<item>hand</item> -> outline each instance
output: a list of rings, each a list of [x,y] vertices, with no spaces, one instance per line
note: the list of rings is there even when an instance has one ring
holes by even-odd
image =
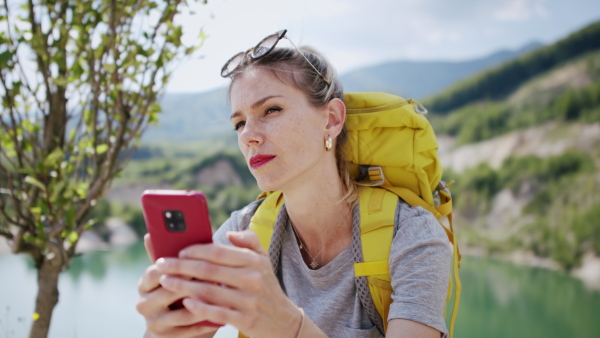
[[[301,312],[284,294],[274,273],[270,262],[256,235],[250,231],[227,233],[228,238],[234,246],[227,246],[211,244],[193,245],[181,251],[178,259],[159,259],[156,265],[159,273],[163,275],[159,280],[162,287],[175,295],[186,295],[183,302],[185,309],[198,318],[217,323],[228,323],[233,325],[246,335],[266,337],[294,337],[301,322]],[[187,276],[195,279],[182,278],[177,276]]]
[[[147,327],[148,331],[145,337],[194,337],[208,333],[214,333],[218,328],[212,327],[194,326],[193,324],[201,320],[196,316],[185,308],[174,310],[169,310],[169,305],[185,296],[165,289],[160,286],[159,281],[162,275],[159,271],[156,264],[153,264],[147,268],[138,285],[139,298],[136,307],[137,311],[145,317]],[[153,261],[154,257],[149,235],[145,235],[144,242],[149,258]]]

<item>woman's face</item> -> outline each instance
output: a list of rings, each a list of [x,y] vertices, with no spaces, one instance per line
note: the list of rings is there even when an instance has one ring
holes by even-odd
[[[328,114],[324,108],[316,108],[309,103],[303,92],[279,80],[270,72],[260,68],[256,68],[246,72],[235,80],[231,89],[231,103],[232,109],[231,122],[238,134],[238,144],[244,156],[249,169],[256,179],[259,186],[263,191],[283,190],[304,184],[315,175],[319,175],[325,154],[324,141],[327,135]]]

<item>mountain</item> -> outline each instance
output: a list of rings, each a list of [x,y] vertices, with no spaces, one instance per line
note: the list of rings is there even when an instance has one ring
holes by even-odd
[[[159,116],[158,126],[151,126],[144,134],[142,139],[145,144],[165,141],[176,142],[185,142],[211,139],[215,137],[221,137],[233,128],[229,122],[229,110],[226,88],[220,88],[208,92],[177,94],[179,93],[167,93],[160,100],[162,111]]]
[[[345,92],[381,91],[419,100],[439,92],[459,80],[469,77],[474,74],[520,56],[544,46],[537,42],[532,42],[516,50],[502,50],[485,57],[466,61],[395,61],[359,69],[340,76]]]
[[[438,136],[445,181],[457,181],[452,187],[454,225],[458,240],[465,252],[522,257],[531,261],[548,260],[565,269],[575,271],[591,257],[600,264],[600,112],[600,47],[594,31],[600,31],[600,24],[593,24],[554,44],[535,50],[469,77],[429,100],[428,109],[442,101],[448,109],[433,110],[428,116]],[[228,212],[248,203],[256,196],[257,189],[249,183],[236,186],[228,183],[251,181],[238,151],[232,150],[231,157],[218,150],[220,137],[204,142],[204,148],[195,144],[192,150],[186,148],[190,143],[151,148],[147,153],[149,158],[133,161],[121,178],[119,197],[143,183],[152,184],[168,183],[177,188],[197,188],[208,192],[209,203],[220,214],[210,214],[213,219],[221,220],[227,217]],[[171,124],[162,123],[168,128],[183,127],[195,132],[195,137],[214,135],[218,129],[214,124],[225,116],[216,109],[226,102],[226,92],[217,92],[175,97],[163,102],[166,118],[174,113],[184,114],[189,105],[185,100],[193,100],[196,113]],[[208,103],[213,100],[208,117],[201,117],[199,105]],[[185,134],[172,133],[170,140]],[[482,93],[477,91],[479,87],[486,88]]]
[[[588,26],[549,46],[539,49],[508,62],[498,67],[494,67],[477,75],[454,84],[449,88],[426,102],[429,110],[438,113],[445,113],[469,103],[476,101],[491,99],[502,99],[528,80],[572,59],[600,48],[600,20]]]
[[[345,91],[383,91],[407,97],[419,99],[436,93],[458,80],[468,77],[489,67],[495,66],[536,49],[542,45],[538,43],[531,43],[515,51],[500,51],[483,58],[463,62],[435,61],[420,62],[416,61],[403,61],[391,62],[359,69],[340,76]],[[232,129],[229,123],[229,109],[227,99],[227,92],[225,88],[219,88],[211,91],[198,93],[174,94],[168,93],[163,96],[160,102],[163,110],[159,117],[159,126],[152,126],[145,133],[142,138],[145,144],[164,141],[182,142],[212,139],[223,134]]]

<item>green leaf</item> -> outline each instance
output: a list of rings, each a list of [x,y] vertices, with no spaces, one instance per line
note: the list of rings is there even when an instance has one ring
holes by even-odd
[[[75,208],[72,204],[72,206],[70,206],[66,213],[65,218],[66,216],[66,223],[67,227],[72,229],[74,227],[75,223]]]
[[[66,181],[59,181],[54,187],[52,190],[51,201],[53,204],[57,201],[60,195],[64,189],[67,183]]]
[[[68,80],[67,78],[63,77],[56,77],[58,78],[54,78],[53,81],[57,86],[59,86],[63,87],[67,85],[69,81]]]
[[[34,236],[30,235],[24,235],[23,238],[26,242],[32,243],[36,243],[37,241],[37,240]]]
[[[45,190],[46,189],[44,185],[40,181],[35,178],[31,176],[26,176],[25,178],[25,182],[35,186],[43,190]]]
[[[67,239],[68,243],[71,245],[72,245],[78,240],[79,236],[76,231],[72,231],[68,234]]]
[[[96,153],[100,155],[101,154],[105,153],[109,148],[110,147],[106,144],[101,144],[96,147]]]
[[[89,184],[87,183],[82,182],[82,183],[77,184],[77,189],[76,187],[75,191],[81,199],[82,199],[86,198],[88,189],[89,189]],[[88,171],[92,170],[90,169],[92,168],[88,168]]]
[[[8,63],[12,58],[14,54],[15,53],[13,53],[9,51],[5,51],[5,52],[0,53],[0,68],[2,68],[8,64]]]
[[[156,103],[154,103],[149,106],[149,112],[152,113],[158,113],[162,111],[160,104]]]
[[[61,148],[56,148],[53,152],[48,155],[44,161],[44,165],[47,167],[53,167],[57,166],[60,161],[64,158],[64,154]]]

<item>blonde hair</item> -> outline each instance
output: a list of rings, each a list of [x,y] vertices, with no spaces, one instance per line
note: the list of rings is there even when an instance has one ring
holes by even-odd
[[[257,67],[268,70],[279,80],[296,88],[303,92],[314,107],[322,107],[336,97],[343,101],[343,90],[335,70],[323,56],[311,47],[301,46],[298,50],[290,48],[276,48],[268,54],[259,59],[252,59],[247,55],[237,68],[229,76],[232,80],[229,87],[229,94],[236,78],[248,70]],[[345,151],[348,141],[348,134],[345,126],[336,138],[335,147],[335,155],[338,174],[346,190],[342,200],[352,207],[358,203],[358,186],[350,173]],[[325,82],[312,66],[318,70],[328,82]],[[312,65],[308,63],[307,58]]]

